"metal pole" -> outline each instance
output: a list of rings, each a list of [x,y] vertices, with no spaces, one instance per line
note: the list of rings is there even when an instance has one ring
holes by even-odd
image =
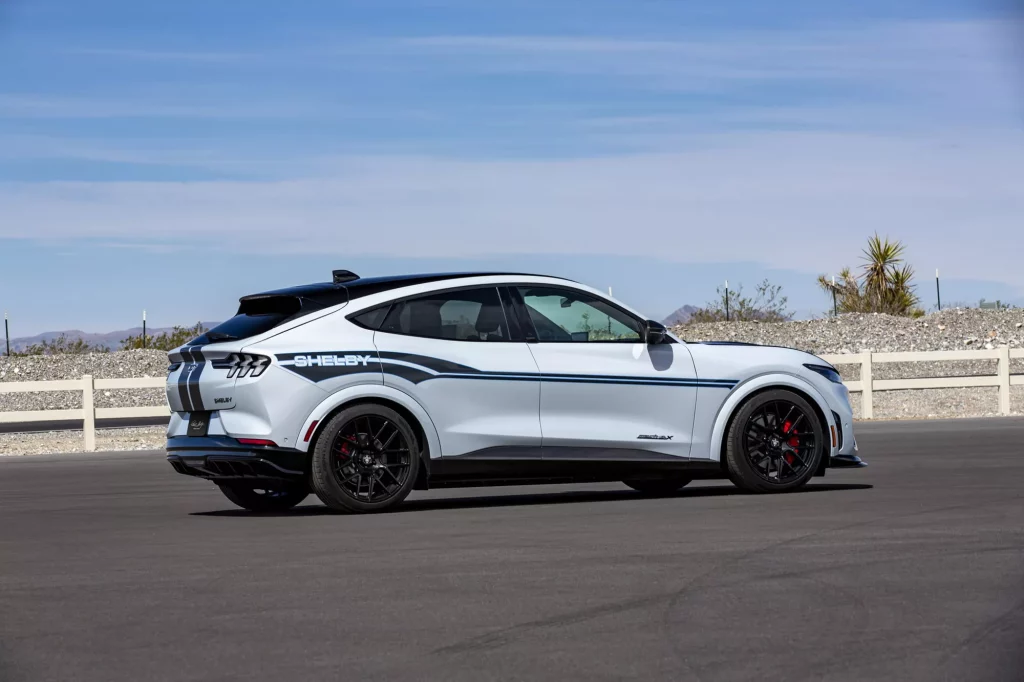
[[[142,348],[145,349],[146,347],[146,312],[147,311],[143,310],[142,319]]]
[[[836,281],[834,275],[832,278],[832,288],[834,311],[834,317],[838,317],[837,306],[837,302]]]
[[[10,346],[9,335],[8,318],[8,314],[5,310],[5,315],[4,319],[5,323],[5,330],[6,352],[7,356],[10,357]]]
[[[940,270],[936,269],[936,285],[937,305],[937,309],[941,312],[941,299],[940,288],[939,275],[939,271]]]
[[[725,282],[725,306],[726,322],[730,321],[729,302],[729,290],[728,279]]]

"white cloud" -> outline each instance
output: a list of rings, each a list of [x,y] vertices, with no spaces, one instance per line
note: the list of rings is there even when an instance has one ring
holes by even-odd
[[[208,98],[185,97],[175,98],[131,97],[113,98],[89,96],[55,96],[26,93],[0,93],[0,119],[95,119],[118,118],[184,118],[207,119],[289,119],[323,115],[323,109],[311,105],[295,102],[212,101]]]
[[[273,182],[143,182],[0,184],[0,238],[96,238],[135,243],[154,241],[188,244],[194,247],[273,252],[467,256],[515,252],[653,255],[682,262],[752,260],[783,268],[813,272],[831,270],[854,259],[866,236],[875,231],[908,241],[912,260],[925,270],[938,266],[951,277],[997,278],[1024,287],[1019,257],[1024,241],[1019,225],[1024,206],[1024,138],[970,134],[943,139],[845,135],[760,133],[709,140],[706,148],[684,152],[558,161],[465,161],[437,158],[370,157],[339,159],[331,172],[317,177]]]

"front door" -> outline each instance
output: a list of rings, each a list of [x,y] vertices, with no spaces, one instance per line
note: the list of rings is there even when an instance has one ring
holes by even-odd
[[[642,321],[607,301],[582,290],[549,286],[519,286],[520,303],[534,329],[536,342],[529,345],[541,373],[540,413],[545,458],[629,459],[670,456],[686,458],[690,451],[697,390],[696,373],[690,354],[682,343],[647,344],[643,342]]]
[[[512,336],[496,287],[490,286],[436,292],[393,303],[383,322],[374,335],[374,342],[381,359],[385,384],[406,392],[426,407],[437,430],[443,456],[480,455],[484,456],[501,455],[493,448],[514,448],[527,455],[534,448],[539,456],[541,437],[539,418],[539,378],[537,368],[526,342]]]

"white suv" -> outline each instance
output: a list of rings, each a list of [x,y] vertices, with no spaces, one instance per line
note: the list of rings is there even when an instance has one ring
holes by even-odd
[[[313,491],[330,508],[374,512],[400,503],[412,489],[522,483],[620,481],[645,494],[668,494],[698,478],[727,478],[750,492],[792,491],[829,467],[865,466],[856,453],[848,393],[835,369],[817,357],[792,349],[728,343],[689,343],[597,290],[560,278],[521,274],[464,273],[364,278],[340,269],[330,282],[244,296],[236,316],[170,354],[167,395],[173,414],[168,428],[167,457],[177,472],[212,480],[234,504],[256,511],[290,509]]]

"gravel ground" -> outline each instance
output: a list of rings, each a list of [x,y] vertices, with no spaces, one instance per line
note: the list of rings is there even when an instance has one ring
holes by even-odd
[[[820,355],[839,355],[866,352],[886,352],[993,349],[1006,344],[1012,349],[1024,347],[1024,310],[985,311],[974,309],[951,309],[916,319],[876,314],[848,314],[834,318],[773,324],[743,322],[677,325],[672,330],[682,338],[693,341],[726,340],[796,348]],[[887,391],[874,393],[874,418],[881,419],[948,417],[995,416],[998,409],[997,388],[970,388]],[[892,379],[992,375],[996,374],[997,360],[978,361],[895,363],[873,363],[872,371],[874,379]],[[1024,387],[1011,387],[1011,412],[1024,414]],[[844,380],[859,380],[860,365],[836,363]],[[1011,373],[1024,374],[1024,360],[1011,360]],[[860,416],[860,394],[851,395],[855,415]]]
[[[0,434],[0,456],[10,456],[82,452],[83,432],[79,430],[69,431]],[[109,429],[99,429],[96,433],[97,451],[124,451],[162,449],[165,443],[166,427],[150,427]]]
[[[153,377],[166,377],[167,355],[164,351],[138,350],[95,354],[11,357],[0,357],[0,382],[13,382],[78,379],[90,373],[95,379]],[[82,394],[78,391],[0,394],[0,411],[77,409],[81,407]],[[148,406],[165,404],[164,389],[126,389],[94,392],[94,400],[96,408]]]

